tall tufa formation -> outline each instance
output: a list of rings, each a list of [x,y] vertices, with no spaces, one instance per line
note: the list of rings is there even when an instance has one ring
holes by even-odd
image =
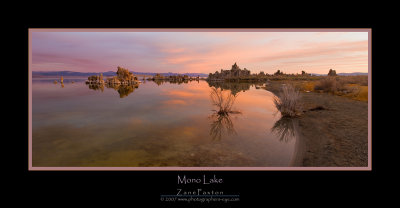
[[[125,83],[129,84],[130,83],[137,82],[137,80],[138,80],[136,76],[134,76],[132,72],[129,72],[129,70],[118,66],[118,69],[116,73],[117,74],[117,78],[121,83]]]
[[[94,75],[90,76],[86,82],[88,84],[101,84],[108,83],[106,84],[130,85],[137,84],[139,83],[137,77],[132,74],[134,73],[130,72],[128,71],[130,70],[118,66],[118,68],[116,74],[118,76],[108,77],[105,82],[104,79],[102,72],[100,75]]]
[[[233,64],[231,70],[240,70],[240,69],[237,64],[236,61],[234,65]]]
[[[250,71],[245,68],[243,70],[238,66],[236,62],[232,66],[230,70],[225,70],[221,69],[220,72],[217,71],[213,74],[210,73],[208,79],[213,80],[224,79],[235,78],[246,77],[250,76]]]
[[[328,73],[328,76],[336,76],[337,75],[335,70],[330,69]]]

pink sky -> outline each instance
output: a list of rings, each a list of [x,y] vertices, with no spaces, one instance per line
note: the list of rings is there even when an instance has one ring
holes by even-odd
[[[44,31],[31,29],[32,71],[70,71],[95,72],[116,71],[117,66],[121,66],[137,72],[169,72],[184,73],[188,72],[205,73],[212,73],[221,69],[229,69],[236,61],[240,68],[248,68],[253,74],[262,71],[266,73],[273,73],[278,69],[286,73],[299,73],[303,70],[309,73],[317,73],[326,74],[332,67],[337,73],[350,72],[368,72],[368,32],[269,32],[116,32],[100,32],[96,31],[76,32],[61,30]]]

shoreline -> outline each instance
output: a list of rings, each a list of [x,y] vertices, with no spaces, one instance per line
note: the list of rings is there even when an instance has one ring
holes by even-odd
[[[326,93],[306,92],[301,92],[303,107],[303,114],[297,118],[298,124],[300,148],[296,160],[293,164],[294,166],[313,167],[368,167],[368,103]],[[281,84],[287,82],[279,81],[270,81],[265,89],[279,95]],[[321,106],[325,109],[320,109],[314,110],[317,106]]]

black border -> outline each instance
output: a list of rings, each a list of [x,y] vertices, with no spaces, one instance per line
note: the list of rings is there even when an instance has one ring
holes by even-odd
[[[332,15],[331,13],[307,15],[301,18],[291,16],[288,21],[281,22],[264,20],[272,17],[270,16],[255,15],[260,21],[250,21],[246,18],[239,21],[235,18],[224,18],[206,23],[200,20],[195,21],[179,22],[183,18],[170,19],[155,23],[145,23],[141,20],[133,23],[130,20],[138,16],[133,16],[123,21],[110,20],[108,16],[89,20],[70,21],[70,15],[61,20],[51,17],[56,14],[52,12],[39,15],[33,18],[21,22],[13,33],[18,34],[16,42],[16,64],[24,77],[24,83],[20,85],[23,96],[19,93],[18,97],[21,101],[15,101],[18,112],[18,119],[14,137],[17,141],[17,145],[13,154],[18,160],[14,163],[18,182],[22,187],[27,188],[27,195],[59,198],[62,194],[66,199],[79,198],[88,199],[88,196],[107,199],[112,196],[123,199],[134,199],[131,206],[138,205],[137,201],[158,203],[160,194],[168,193],[177,187],[176,180],[178,174],[196,177],[204,174],[211,175],[215,174],[223,178],[225,183],[219,187],[227,192],[230,190],[235,193],[239,192],[241,196],[241,203],[262,202],[267,204],[271,202],[285,203],[289,200],[312,200],[319,199],[331,201],[335,198],[350,198],[356,194],[363,193],[363,198],[370,195],[367,191],[378,182],[374,181],[383,168],[377,158],[381,150],[379,138],[373,121],[372,134],[372,171],[28,171],[28,117],[28,28],[188,28],[329,28],[372,28],[372,102],[375,109],[381,97],[375,90],[380,79],[377,54],[381,51],[381,28],[372,20],[374,16],[364,14],[350,22],[347,16],[340,18],[334,17],[326,21],[313,22],[317,18],[324,15]],[[380,116],[372,109],[372,116],[375,121]],[[118,18],[127,18],[127,13]],[[25,131],[19,129],[27,127]],[[276,20],[277,16],[272,16]]]

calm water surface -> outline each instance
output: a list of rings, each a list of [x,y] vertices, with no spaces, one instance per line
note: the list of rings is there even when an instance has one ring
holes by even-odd
[[[183,167],[275,167],[290,166],[295,156],[295,147],[296,139],[290,132],[290,125],[282,119],[273,104],[273,93],[249,83],[234,84],[224,83],[210,84],[204,81],[177,84],[168,82],[160,83],[149,81],[140,84],[138,88],[102,88],[86,85],[83,79],[65,79],[63,85],[53,83],[53,79],[35,79],[32,83],[32,127],[33,167],[112,167],[162,167],[166,166]],[[237,96],[232,110],[241,112],[222,116],[215,113],[216,107],[212,103],[210,97],[211,85],[223,90],[224,94],[232,93]],[[274,126],[277,131],[270,132]]]

